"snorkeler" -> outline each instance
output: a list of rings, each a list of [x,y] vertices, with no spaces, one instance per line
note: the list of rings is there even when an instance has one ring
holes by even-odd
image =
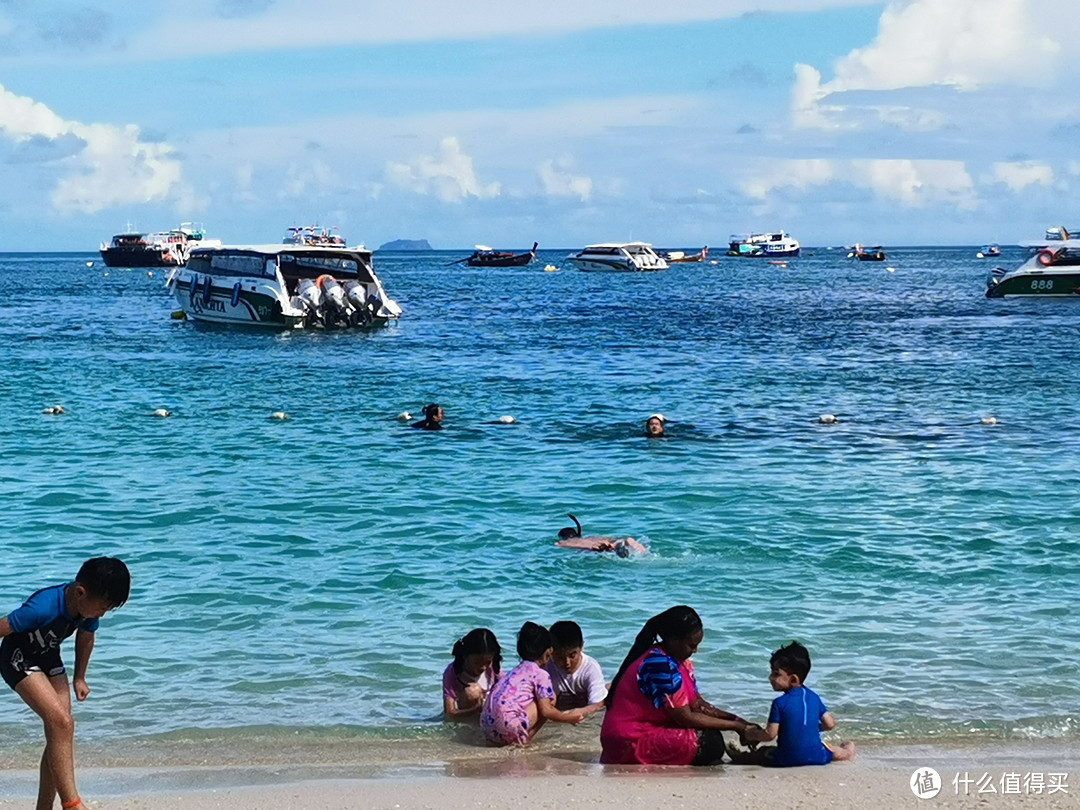
[[[596,552],[613,552],[620,557],[628,557],[632,555],[643,555],[648,553],[647,548],[632,537],[620,538],[609,536],[582,536],[581,524],[573,514],[567,514],[575,523],[576,528],[568,527],[562,529],[558,532],[559,540],[555,543],[555,547]]]

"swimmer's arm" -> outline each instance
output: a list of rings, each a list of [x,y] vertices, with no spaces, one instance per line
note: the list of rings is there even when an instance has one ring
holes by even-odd
[[[12,632],[8,619],[5,615],[3,618],[0,618],[0,638],[10,635]]]
[[[86,673],[89,661],[94,645],[95,637],[94,633],[79,629],[76,634],[75,649],[75,661],[73,681],[73,687],[75,695],[78,701],[84,701],[89,694],[90,690],[86,682]]]
[[[537,698],[538,711],[541,716],[548,720],[556,722],[563,722],[575,724],[582,722],[586,715],[584,709],[576,709],[565,711],[557,709],[553,700],[546,698]]]
[[[830,712],[825,712],[821,717],[819,725],[819,729],[823,731],[832,730],[836,724],[835,720]]]

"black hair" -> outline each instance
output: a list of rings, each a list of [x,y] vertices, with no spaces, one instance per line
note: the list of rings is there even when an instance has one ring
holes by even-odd
[[[494,633],[490,630],[485,628],[478,628],[471,631],[455,642],[452,652],[454,658],[453,665],[455,674],[460,674],[466,657],[475,654],[491,654],[493,657],[492,670],[497,673],[501,671],[501,648]]]
[[[523,661],[528,660],[535,661],[541,658],[548,649],[552,647],[551,635],[547,629],[530,621],[526,621],[517,635],[517,654]]]
[[[440,407],[437,403],[430,403],[423,408],[422,412],[425,418],[429,419],[436,414]]]
[[[605,702],[609,709],[612,705],[619,680],[632,663],[655,645],[658,637],[663,641],[684,639],[701,630],[703,626],[700,617],[694,609],[684,605],[672,607],[648,620],[636,637],[634,643],[612,681]]]
[[[98,557],[86,561],[80,568],[76,576],[76,582],[84,587],[90,596],[104,600],[111,609],[121,606],[128,600],[130,589],[130,574],[126,565],[119,559],[107,557]]]
[[[579,648],[584,646],[582,630],[576,622],[570,621],[556,621],[549,630],[553,647],[566,649]]]
[[[770,668],[781,669],[788,673],[799,676],[801,682],[805,682],[811,667],[811,660],[808,650],[796,640],[780,648],[773,653],[770,659]]]

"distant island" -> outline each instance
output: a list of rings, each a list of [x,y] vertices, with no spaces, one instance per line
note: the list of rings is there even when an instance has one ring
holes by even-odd
[[[378,251],[433,251],[433,249],[426,239],[413,240],[405,239],[398,239],[380,245]]]

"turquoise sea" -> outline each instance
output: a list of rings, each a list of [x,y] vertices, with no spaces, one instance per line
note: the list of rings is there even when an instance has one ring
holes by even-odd
[[[814,249],[785,268],[728,258],[635,276],[542,271],[568,251],[544,251],[529,269],[477,269],[446,265],[468,253],[376,254],[375,269],[406,312],[400,322],[373,333],[267,333],[203,328],[173,319],[161,272],[106,270],[96,254],[0,254],[0,551],[0,610],[11,611],[34,589],[70,578],[86,557],[107,554],[125,558],[135,577],[131,602],[104,619],[90,669],[91,699],[77,708],[80,740],[91,742],[201,735],[325,734],[459,741],[439,723],[440,677],[455,638],[477,625],[494,629],[512,665],[515,632],[523,621],[578,620],[590,651],[612,675],[645,619],[673,604],[690,603],[705,619],[706,639],[694,660],[702,693],[716,704],[764,721],[772,695],[767,681],[769,653],[795,637],[815,658],[810,681],[854,740],[1080,738],[1080,469],[1080,301],[984,299],[987,263],[969,247],[891,249],[885,265],[852,263],[843,250]],[[552,548],[571,511],[590,533],[634,536],[651,546],[650,556],[628,560]],[[9,691],[0,712],[0,738],[18,746],[40,740],[40,725]],[[414,431],[394,418],[434,400],[447,412],[442,433]],[[654,411],[669,417],[669,439],[644,439],[641,422]],[[598,723],[551,733],[572,734],[599,750]],[[1023,256],[1013,248],[996,263],[1012,268]]]

